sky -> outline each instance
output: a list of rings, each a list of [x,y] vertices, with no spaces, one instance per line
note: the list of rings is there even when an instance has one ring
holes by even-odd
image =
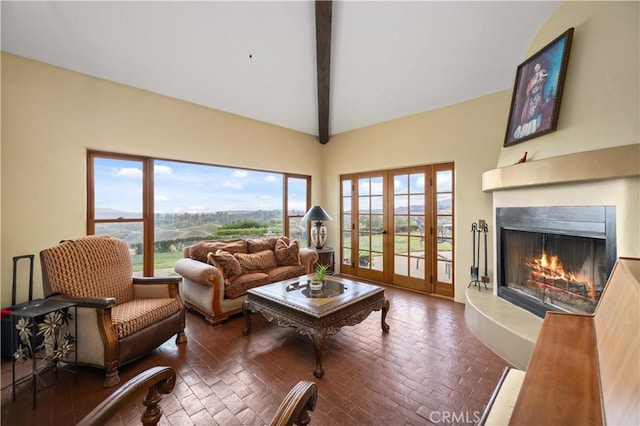
[[[249,210],[280,210],[283,206],[283,174],[242,169],[162,160],[154,160],[154,192],[155,213],[189,213]],[[137,213],[142,212],[142,162],[116,159],[95,158],[94,166],[95,194],[95,209],[113,209],[124,212]],[[304,212],[306,208],[306,181],[299,179],[293,181],[289,181],[289,208]],[[412,192],[424,192],[424,179],[422,174],[412,174],[403,179],[396,178],[394,184],[396,193],[406,193],[408,185]],[[382,194],[382,179],[361,180],[360,193],[364,194],[368,192],[369,181],[372,194]],[[438,172],[438,191],[451,191],[451,173]]]
[[[155,213],[210,212],[240,210],[275,210],[282,209],[283,197],[283,174],[257,171],[160,160],[156,160],[154,168]],[[140,212],[142,204],[142,162],[99,158],[95,160],[96,208],[109,208],[129,212]],[[295,209],[296,202],[304,210],[305,193],[297,194],[295,187],[290,194]]]

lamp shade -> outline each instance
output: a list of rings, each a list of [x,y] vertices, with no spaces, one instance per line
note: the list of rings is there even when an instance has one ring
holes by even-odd
[[[311,207],[305,215],[302,220],[307,221],[331,221],[332,217],[319,205],[314,205],[316,206]]]

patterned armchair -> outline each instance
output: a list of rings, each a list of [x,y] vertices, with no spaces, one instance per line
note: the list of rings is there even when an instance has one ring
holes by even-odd
[[[77,312],[78,334],[77,339],[78,363],[106,369],[105,388],[119,384],[118,366],[138,358],[156,348],[177,333],[176,344],[185,343],[185,311],[178,294],[179,277],[133,277],[132,263],[128,246],[124,241],[106,236],[86,236],[62,242],[58,245],[40,252],[45,297],[77,302]]]

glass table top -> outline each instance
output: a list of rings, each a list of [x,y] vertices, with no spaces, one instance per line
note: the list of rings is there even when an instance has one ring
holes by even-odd
[[[326,278],[322,289],[317,291],[311,290],[309,285],[313,274],[309,275],[259,287],[248,290],[249,294],[270,300],[313,315],[325,315],[350,304],[384,291],[382,287],[339,277]]]

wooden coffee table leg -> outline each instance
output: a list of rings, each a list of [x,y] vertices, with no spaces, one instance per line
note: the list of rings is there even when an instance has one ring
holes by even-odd
[[[245,336],[249,334],[251,330],[251,312],[249,308],[248,300],[246,300],[243,304],[243,315],[245,316],[246,320],[246,325],[243,329],[242,332]]]
[[[386,317],[389,310],[390,305],[388,299],[385,299],[381,314],[381,325],[382,329],[384,332],[388,332],[390,327],[389,326],[386,322]]]
[[[316,357],[316,364],[313,373],[316,378],[323,378],[324,370],[321,361],[321,354],[322,348],[325,342],[328,335],[325,330],[320,330],[316,332],[309,335],[311,339],[313,344]]]

